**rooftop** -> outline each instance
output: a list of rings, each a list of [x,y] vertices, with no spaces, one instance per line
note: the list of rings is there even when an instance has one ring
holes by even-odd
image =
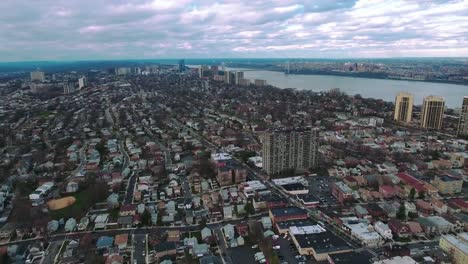
[[[351,193],[352,191],[350,187],[343,182],[341,181],[337,182],[335,182],[335,184],[342,192],[347,193]]]
[[[312,234],[326,232],[326,230],[322,227],[319,225],[312,225],[310,226],[301,226],[299,227],[295,226],[291,226],[290,229],[290,233],[295,234],[293,235],[300,234]]]
[[[299,215],[306,214],[306,210],[305,212],[303,209],[296,207],[285,207],[283,208],[279,208],[271,209],[271,212],[273,216],[278,216],[295,215]]]
[[[302,234],[294,235],[297,241],[301,248],[313,248],[315,252],[319,254],[324,253],[328,253],[345,250],[351,250],[351,247],[344,240],[328,231],[324,231],[326,232],[307,234]]]
[[[441,175],[443,176],[438,176],[438,178],[442,181],[446,182],[461,181],[461,179],[457,178],[447,175]]]
[[[293,220],[285,221],[277,223],[278,227],[281,229],[286,229],[292,227],[299,227],[315,225],[317,224],[316,222],[309,219],[305,219],[303,220]]]
[[[354,251],[353,252],[349,252],[338,254],[329,255],[335,264],[363,264],[370,263],[371,256],[367,255],[369,254],[364,254],[364,252],[358,252]]]
[[[466,254],[468,254],[468,242],[462,240],[455,237],[456,236],[450,235],[444,235],[443,238],[460,250]]]

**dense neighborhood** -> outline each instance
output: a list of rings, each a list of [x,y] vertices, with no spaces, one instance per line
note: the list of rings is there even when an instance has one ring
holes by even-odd
[[[339,89],[317,92],[275,88],[260,80],[245,80],[242,71],[229,71],[217,66],[187,67],[182,60],[178,65],[146,65],[138,67],[45,73],[37,69],[28,76],[5,78],[0,81],[0,263],[199,263],[203,264],[220,263],[329,263],[334,264],[357,263],[468,263],[468,139],[460,130],[459,118],[453,109],[446,109],[442,119],[435,128],[415,121],[433,113],[424,105],[415,107],[408,121],[396,118],[395,103],[343,93]]]

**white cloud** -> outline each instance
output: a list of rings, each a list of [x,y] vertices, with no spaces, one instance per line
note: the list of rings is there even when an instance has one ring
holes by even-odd
[[[0,37],[9,41],[3,42],[0,51],[1,60],[47,59],[51,58],[68,59],[94,59],[98,54],[100,58],[145,58],[149,56],[178,57],[272,57],[293,56],[314,57],[367,56],[468,56],[468,0],[440,1],[365,0],[320,0],[314,1],[282,0],[226,0],[222,1],[202,0],[45,0],[38,1],[20,0],[2,0],[0,6]]]

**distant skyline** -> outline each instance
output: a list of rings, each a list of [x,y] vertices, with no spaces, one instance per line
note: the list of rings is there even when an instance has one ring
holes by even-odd
[[[468,57],[468,0],[447,1],[437,0],[432,1],[368,0],[351,1],[345,0],[296,1],[292,0],[249,1],[239,0],[210,1],[204,0],[42,0],[38,1],[22,0],[2,0],[0,4],[0,61],[106,60],[172,58],[384,58],[407,57]]]

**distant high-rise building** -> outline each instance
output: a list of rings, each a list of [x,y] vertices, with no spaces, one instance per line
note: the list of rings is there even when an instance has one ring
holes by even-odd
[[[70,94],[74,92],[75,92],[75,82],[65,82],[63,85],[64,92],[63,92],[65,95]]]
[[[267,84],[266,80],[256,79],[254,81],[255,86],[266,86]]]
[[[179,72],[184,72],[185,70],[185,60],[183,59],[181,60],[179,60],[178,64],[179,68]]]
[[[249,86],[250,84],[250,80],[248,79],[240,79],[239,81],[239,85],[242,86]]]
[[[34,71],[30,73],[31,81],[33,81],[44,82],[45,80],[45,73],[41,71],[37,70],[35,71]]]
[[[220,68],[216,65],[212,65],[211,68],[212,73],[213,71],[213,75],[218,75],[219,69]]]
[[[126,75],[131,73],[131,68],[125,67],[121,67],[119,68],[115,68],[115,74],[118,75]]]
[[[468,96],[464,96],[461,110],[459,118],[459,121],[457,133],[459,135],[468,136]]]
[[[234,84],[235,82],[235,72],[229,71],[224,71],[225,83],[230,84]]]
[[[421,127],[428,129],[441,129],[442,127],[444,113],[445,107],[445,102],[444,98],[437,96],[431,96],[424,97],[421,114]]]
[[[271,132],[265,133],[262,137],[262,141],[263,145],[262,150],[262,156],[263,168],[268,174],[272,175],[277,174],[289,169],[294,169],[298,171],[303,171],[317,166],[318,158],[319,137],[317,129],[308,129],[307,130],[297,131],[287,131]]]
[[[401,92],[396,96],[395,105],[394,116],[394,120],[398,122],[408,123],[411,122],[412,117],[413,103],[413,95],[408,93],[402,92]]]
[[[85,87],[86,85],[87,87],[87,81],[86,77],[82,76],[84,77],[79,78],[78,81],[78,85],[79,89],[81,89]]]
[[[240,80],[244,78],[244,72],[240,71],[236,71],[238,72],[235,72],[235,84],[239,85],[240,84]]]
[[[201,79],[207,76],[209,74],[206,74],[210,71],[208,66],[206,65],[201,65],[198,70],[199,76],[200,80]]]
[[[132,73],[135,74],[140,75],[141,73],[141,68],[139,67],[136,67],[132,68]]]

